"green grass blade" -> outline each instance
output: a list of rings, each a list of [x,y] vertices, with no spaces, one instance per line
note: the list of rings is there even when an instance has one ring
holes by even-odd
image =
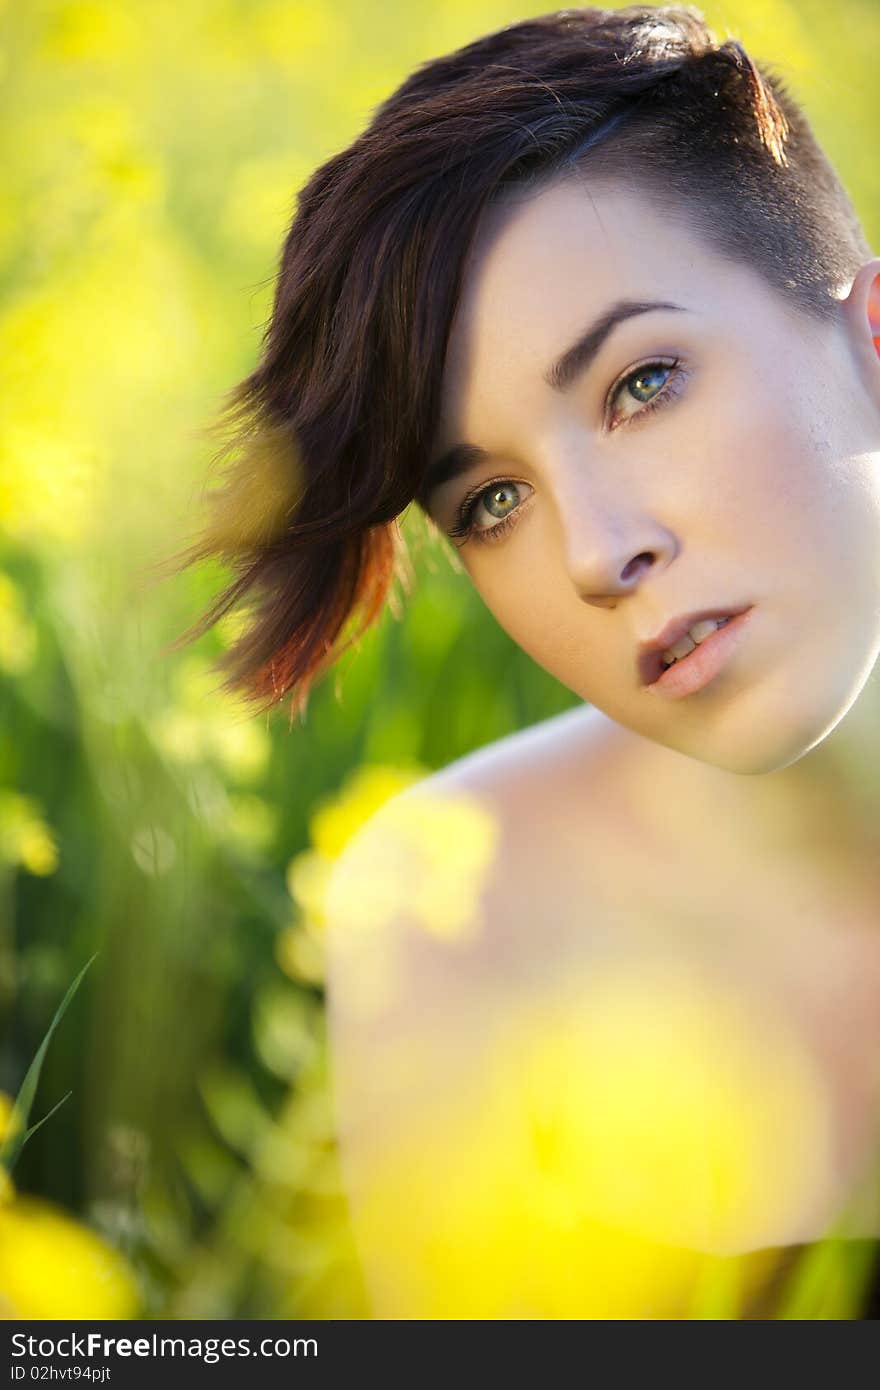
[[[0,1148],[0,1164],[10,1173],[26,1140],[43,1121],[28,1131],[26,1127],[37,1088],[46,1052],[54,1032],[76,992],[85,974],[97,956],[97,951],[86,963],[71,984],[56,1011],[42,1042],[29,1067],[15,1100],[6,1136]]]
[[[72,1091],[68,1091],[47,1113],[42,1119],[32,1126],[27,1129],[22,1140],[23,1145],[60,1107],[72,1094]]]

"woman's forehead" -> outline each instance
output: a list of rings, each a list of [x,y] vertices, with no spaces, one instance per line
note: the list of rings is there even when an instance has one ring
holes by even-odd
[[[757,266],[731,257],[713,245],[699,224],[705,214],[665,208],[647,194],[609,182],[598,186],[566,180],[524,196],[507,195],[504,202],[490,208],[467,259],[444,366],[439,417],[432,453],[443,454],[463,440],[479,445],[498,438],[506,445],[558,409],[556,368],[573,346],[611,320],[615,327],[599,344],[620,345],[619,362],[587,352],[587,361],[621,370],[638,352],[697,350],[720,362],[734,357],[744,370],[768,373],[799,360],[807,371],[818,349],[838,351],[831,326],[806,315],[769,284]],[[674,308],[676,313],[641,314],[645,307]]]
[[[597,187],[569,181],[552,185],[526,197],[510,197],[489,210],[466,264],[462,290],[452,325],[444,375],[444,407],[447,412],[463,405],[463,393],[491,391],[499,373],[539,377],[585,329],[622,302],[667,302],[726,324],[755,312],[754,296],[772,299],[769,289],[745,266],[736,265],[716,251],[681,217],[659,210],[645,194],[607,184]]]
[[[566,314],[575,319],[618,298],[687,297],[695,301],[735,268],[691,228],[685,218],[655,207],[647,195],[606,186],[595,188],[571,181],[553,185],[522,200],[508,200],[488,212],[467,263],[452,335],[460,339],[476,331],[487,332],[495,321],[498,335],[523,322],[540,330],[540,321],[546,317],[547,348],[553,349],[551,324],[558,324],[556,336],[564,336]]]

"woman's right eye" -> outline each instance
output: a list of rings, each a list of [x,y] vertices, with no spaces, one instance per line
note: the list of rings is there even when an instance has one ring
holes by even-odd
[[[496,540],[515,523],[516,513],[528,494],[533,491],[528,484],[518,483],[508,480],[501,480],[475,490],[464,498],[458,510],[454,524],[448,533],[451,537],[465,540],[471,537],[481,542]]]

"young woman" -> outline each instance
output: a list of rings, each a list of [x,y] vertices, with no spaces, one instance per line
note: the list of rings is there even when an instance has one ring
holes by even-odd
[[[420,783],[382,809],[343,855],[328,898],[332,1037],[343,1160],[374,1311],[378,1317],[523,1317],[858,1316],[858,1279],[880,1224],[874,1169],[880,1094],[880,886],[876,872],[877,692],[870,681],[880,647],[880,273],[849,200],[793,99],[736,41],[718,43],[693,9],[566,10],[513,25],[421,67],[378,109],[368,129],[309,180],[287,238],[261,364],[234,395],[246,447],[222,505],[267,479],[257,521],[245,507],[221,546],[215,529],[191,558],[218,551],[240,571],[206,621],[246,594],[260,596],[249,627],[228,657],[231,685],[266,703],[297,697],[380,612],[402,550],[397,520],[413,500],[452,543],[483,600],[520,647],[585,701],[583,707],[489,747]],[[829,1233],[840,1261],[803,1263]],[[795,1277],[819,1303],[784,1303]]]

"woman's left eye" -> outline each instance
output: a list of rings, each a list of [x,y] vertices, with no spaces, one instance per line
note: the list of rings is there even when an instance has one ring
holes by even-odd
[[[631,370],[609,391],[606,421],[609,428],[615,428],[620,424],[660,406],[677,394],[684,381],[680,359],[651,361]]]

